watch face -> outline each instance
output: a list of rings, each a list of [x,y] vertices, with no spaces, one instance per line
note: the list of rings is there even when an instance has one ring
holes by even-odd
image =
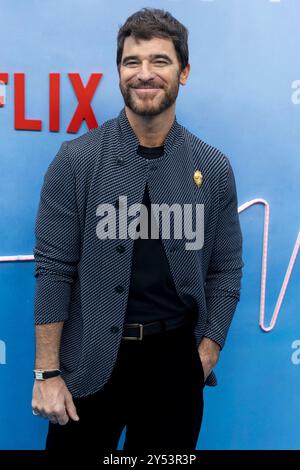
[[[36,378],[37,380],[41,380],[45,379],[43,377],[43,372],[39,371],[37,371],[36,374]]]

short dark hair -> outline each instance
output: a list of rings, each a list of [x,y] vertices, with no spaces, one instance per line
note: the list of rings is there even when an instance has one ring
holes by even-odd
[[[141,39],[148,40],[157,37],[164,38],[172,40],[181,69],[182,70],[187,66],[189,58],[188,43],[188,29],[176,19],[167,11],[151,8],[143,8],[128,17],[124,25],[120,27],[117,38],[117,66],[119,70],[124,44],[125,38],[131,36],[137,39]]]

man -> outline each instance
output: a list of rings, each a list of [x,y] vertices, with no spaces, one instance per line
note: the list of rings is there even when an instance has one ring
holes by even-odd
[[[195,450],[202,419],[204,385],[217,385],[213,369],[219,358],[240,294],[242,270],[242,237],[238,218],[235,179],[228,158],[218,150],[205,143],[177,122],[175,108],[179,85],[185,85],[190,71],[186,28],[169,13],[156,9],[143,9],[129,17],[118,33],[117,63],[121,90],[125,105],[117,117],[73,140],[64,142],[45,175],[37,218],[35,255],[37,280],[35,304],[36,356],[32,405],[33,413],[49,419],[46,449],[86,449],[106,452],[116,449],[121,432],[126,424],[125,451]],[[203,230],[204,244],[188,245],[189,234],[164,236],[165,228],[154,214],[154,203],[162,207],[162,220],[168,214],[172,229],[178,226],[184,206],[192,207],[185,222],[196,226],[196,237]],[[137,203],[141,213],[133,225],[126,220],[136,209]],[[204,216],[200,228],[197,210],[204,206]]]

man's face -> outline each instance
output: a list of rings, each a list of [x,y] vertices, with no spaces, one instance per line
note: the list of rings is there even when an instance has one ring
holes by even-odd
[[[187,78],[189,66],[180,73],[180,66],[172,40],[160,38],[153,38],[149,40],[137,40],[130,36],[125,39],[119,72],[120,76],[119,86],[126,105],[129,108],[135,113],[142,116],[154,116],[160,114],[174,103],[177,97],[180,83],[184,85]]]

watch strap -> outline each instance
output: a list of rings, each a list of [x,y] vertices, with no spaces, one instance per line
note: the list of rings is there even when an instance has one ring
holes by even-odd
[[[62,373],[61,372],[59,369],[56,369],[52,370],[34,370],[34,376],[36,380],[45,380],[54,377],[58,376]]]

